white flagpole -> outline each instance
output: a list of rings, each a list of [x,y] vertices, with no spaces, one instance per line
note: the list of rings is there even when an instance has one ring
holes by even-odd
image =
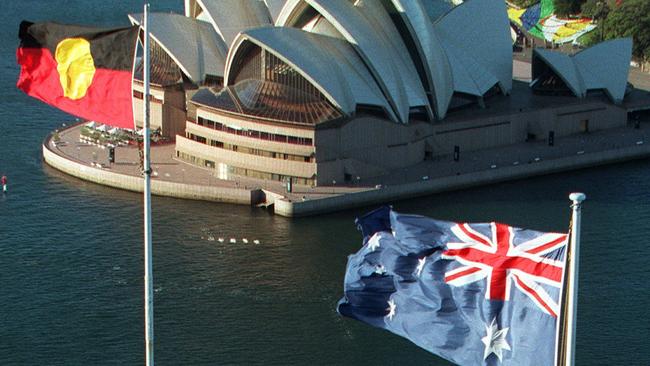
[[[582,193],[571,193],[569,197],[572,202],[572,223],[569,253],[569,272],[567,277],[568,281],[568,286],[567,288],[568,294],[566,306],[566,329],[565,346],[566,344],[564,365],[571,366],[575,365],[575,347],[577,314],[578,292],[579,254],[581,222],[581,204],[586,199],[586,195]]]
[[[151,205],[151,177],[150,154],[150,58],[149,15],[149,4],[144,4],[144,52],[143,56],[144,108],[144,131],[143,135],[144,139],[144,240],[145,272],[144,276],[145,290],[145,331],[146,353],[146,366],[154,366],[154,350],[153,343],[154,339],[153,326],[153,291],[152,260]]]

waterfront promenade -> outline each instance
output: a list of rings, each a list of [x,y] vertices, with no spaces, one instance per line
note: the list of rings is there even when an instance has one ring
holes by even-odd
[[[218,179],[214,170],[200,168],[175,159],[174,144],[153,145],[152,149],[153,193],[165,196],[252,205],[274,205],[276,213],[285,216],[302,216],[373,204],[411,197],[558,172],[650,156],[650,121],[643,121],[638,129],[631,126],[617,129],[587,133],[556,139],[552,147],[545,141],[528,142],[486,150],[461,152],[458,162],[450,155],[437,156],[416,165],[393,171],[384,176],[356,179],[349,183],[315,187],[295,185],[290,194],[283,183],[239,177],[228,180]],[[109,164],[107,148],[80,141],[80,125],[65,127],[58,131],[59,140],[55,143],[51,136],[44,142],[43,151],[45,161],[56,168],[74,176],[101,184],[134,191],[141,191],[142,182],[138,148],[132,145],[116,147],[114,164]]]
[[[163,182],[173,183],[176,188],[184,186],[201,188],[210,187],[219,189],[231,195],[235,193],[240,196],[253,195],[251,205],[264,204],[267,200],[262,192],[266,191],[271,196],[275,194],[281,195],[292,201],[321,198],[341,194],[357,192],[368,188],[357,186],[312,187],[296,185],[292,193],[286,192],[286,185],[281,182],[254,179],[243,177],[234,177],[230,180],[218,179],[215,170],[197,167],[175,158],[174,143],[152,145],[151,154],[151,164],[153,172],[152,183]],[[55,142],[50,135],[43,146],[45,160],[56,168],[61,168],[46,157],[52,153],[66,160],[70,168],[83,168],[84,172],[95,172],[105,180],[115,181],[115,184],[106,185],[132,190],[128,187],[120,187],[120,181],[126,177],[142,178],[139,151],[136,145],[119,146],[115,148],[115,163],[109,164],[107,147],[80,141],[80,131],[84,123],[72,126],[63,126],[57,133],[59,141]],[[202,196],[197,195],[196,199],[238,203],[250,203],[246,200],[230,200],[218,195],[211,196],[209,193]],[[177,196],[173,193],[158,192],[162,195]],[[66,171],[70,174],[77,176],[74,172]]]

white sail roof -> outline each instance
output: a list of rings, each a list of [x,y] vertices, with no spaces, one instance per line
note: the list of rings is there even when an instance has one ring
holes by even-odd
[[[632,52],[632,38],[623,38],[603,42],[573,55],[542,49],[535,49],[533,55],[533,63],[541,61],[548,65],[565,83],[570,90],[578,97],[586,97],[588,90],[603,89],[613,102],[618,103],[622,102],[626,91],[629,68]],[[537,79],[537,75],[533,75],[533,80]],[[538,72],[534,67],[532,72]]]
[[[417,1],[423,5],[426,12],[433,21],[437,20],[439,18],[445,14],[449,11],[454,7],[454,3],[450,0],[429,0],[425,1]]]
[[[295,18],[300,15],[303,11],[309,7],[309,4],[304,0],[286,0],[275,20],[275,25],[279,27],[288,26],[293,26],[295,22]]]
[[[454,81],[452,75],[452,65],[444,49],[440,40],[435,31],[433,23],[426,7],[425,2],[418,0],[392,0],[395,7],[412,36],[417,48],[418,53],[421,59],[432,96],[432,101],[434,105],[434,109],[439,119],[443,119],[445,116],[454,91]]]
[[[615,103],[620,103],[624,99],[632,53],[633,42],[631,38],[624,38],[603,42],[580,52],[574,55],[573,58],[582,78],[586,90],[595,89],[603,89]]]
[[[269,10],[269,12],[271,17],[272,23],[275,23],[287,0],[264,0],[265,3]]]
[[[250,42],[272,53],[289,65],[311,83],[336,106],[348,115],[354,113],[358,104],[374,105],[382,108],[391,116],[393,111],[372,76],[350,44],[345,41],[339,39],[305,31],[296,28],[280,27],[264,27],[246,31],[240,34],[234,42],[228,59],[225,79],[227,84],[232,77],[230,70],[236,55],[241,46],[246,42]]]
[[[498,83],[504,93],[509,93],[512,87],[512,47],[510,42],[509,25],[505,6],[502,0],[469,0],[454,9],[446,1],[438,0],[433,2],[421,0],[392,0],[393,5],[410,33],[416,45],[428,82],[434,108],[439,119],[445,117],[454,92],[482,96]],[[432,13],[433,4],[438,9],[451,9],[442,15],[442,10]]]
[[[578,97],[584,97],[584,88],[575,64],[570,55],[564,53],[541,49],[535,49],[533,55],[533,63],[536,63],[539,59],[547,65],[563,80],[568,88]],[[533,80],[537,79],[537,75],[532,75]],[[533,67],[534,72],[537,70]]]
[[[380,1],[358,1],[354,4],[347,0],[309,0],[303,1],[289,0],[279,17],[276,25],[283,26],[292,26],[291,22],[299,18],[300,12],[310,6],[329,21],[346,40],[351,43],[376,80],[393,109],[399,121],[404,123],[408,122],[411,107],[424,107],[431,113],[426,93],[418,76],[417,71],[402,40],[400,35]]]
[[[468,0],[448,12],[435,23],[435,28],[442,44],[448,52],[453,49],[456,58],[466,65],[466,77],[462,82],[454,80],[455,88],[476,92],[469,94],[482,95],[495,84],[489,85],[493,80],[497,81],[503,93],[508,94],[512,88],[512,48],[509,23],[505,1],[500,0]]]
[[[230,46],[238,33],[246,30],[263,26],[267,26],[272,24],[271,14],[266,2],[262,0],[195,0],[207,15],[205,15],[216,31],[222,38],[226,45]],[[276,3],[273,0],[268,3]]]
[[[150,13],[149,18],[150,35],[176,63],[189,79],[198,84],[202,83],[205,79],[206,75],[223,76],[224,68],[227,55],[226,45],[209,24],[201,21],[178,14],[166,13]],[[137,25],[141,24],[142,14],[130,14],[129,18],[132,23]]]

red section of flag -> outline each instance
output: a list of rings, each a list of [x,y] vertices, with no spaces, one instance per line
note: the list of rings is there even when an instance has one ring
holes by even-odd
[[[27,94],[62,110],[80,117],[120,128],[134,128],[131,86],[131,72],[98,68],[95,72],[92,82],[85,96],[77,100],[73,100],[64,96],[56,61],[49,50],[45,48],[17,48],[17,61],[21,68],[17,86]]]

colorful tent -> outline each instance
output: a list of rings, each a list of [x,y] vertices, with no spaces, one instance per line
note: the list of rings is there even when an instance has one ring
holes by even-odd
[[[518,9],[510,7],[508,10],[508,15],[511,21],[518,26],[532,35],[559,44],[572,42],[584,34],[594,29],[596,26],[591,18],[559,18],[554,14],[554,10],[553,0],[541,0],[540,2],[526,9]]]

